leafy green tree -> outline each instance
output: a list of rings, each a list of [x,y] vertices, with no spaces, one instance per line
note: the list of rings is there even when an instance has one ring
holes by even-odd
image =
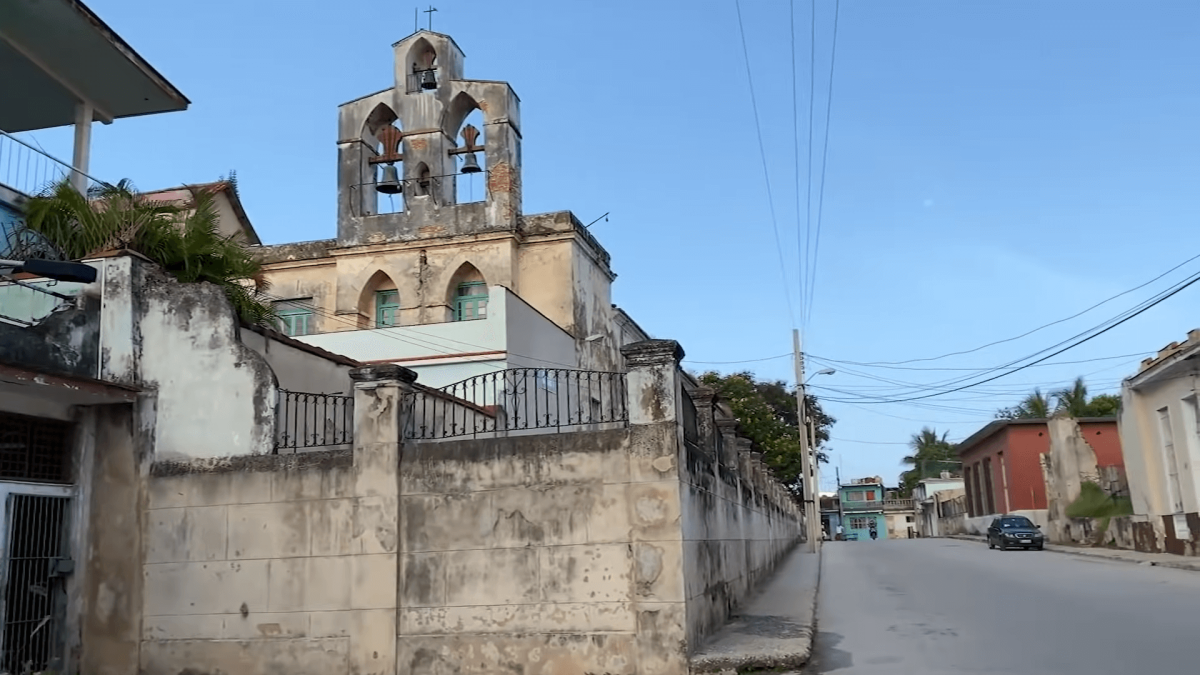
[[[958,471],[961,464],[958,459],[955,445],[947,440],[948,431],[939,435],[934,428],[924,427],[921,431],[912,435],[909,442],[910,454],[902,458],[902,464],[912,467],[900,475],[900,490],[904,497],[910,496],[913,489],[922,478],[938,477],[943,470]]]
[[[183,283],[213,283],[222,289],[244,322],[276,328],[278,318],[271,304],[262,294],[267,288],[260,261],[235,236],[223,236],[218,229],[219,217],[212,194],[200,192],[189,207],[151,200],[138,193],[127,179],[114,186],[100,186],[83,195],[66,181],[60,182],[28,201],[25,207],[26,227],[41,234],[72,260],[114,250],[129,250],[145,256]]]
[[[750,371],[726,375],[714,372],[707,372],[697,378],[705,385],[713,388],[721,399],[729,405],[738,423],[740,433],[752,441],[755,451],[763,453],[764,461],[780,481],[796,491],[801,473],[801,457],[798,413],[794,389],[782,381],[758,381]],[[816,423],[817,461],[827,463],[829,434],[835,419],[824,412],[815,396],[806,395],[806,417]]]
[[[1058,413],[1077,418],[1092,417],[1113,417],[1120,411],[1120,396],[1105,394],[1089,398],[1087,388],[1083,378],[1079,377],[1074,381],[1073,385],[1053,392],[1049,398],[1043,395],[1040,390],[1036,390],[1017,406],[1000,410],[997,414],[997,419],[1044,419]],[[1052,397],[1054,403],[1053,407],[1049,404]]]

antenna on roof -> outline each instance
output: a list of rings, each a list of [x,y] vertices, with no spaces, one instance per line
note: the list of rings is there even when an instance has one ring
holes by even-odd
[[[584,229],[588,229],[594,224],[602,219],[608,222],[608,216],[610,212],[606,212],[606,213],[596,219],[590,223],[584,226]]]

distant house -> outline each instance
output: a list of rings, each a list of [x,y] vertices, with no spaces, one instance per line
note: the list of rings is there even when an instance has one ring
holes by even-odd
[[[840,522],[845,527],[846,540],[869,540],[872,527],[876,532],[879,539],[887,538],[887,524],[884,512],[884,495],[885,489],[881,478],[877,477],[850,480],[849,484],[839,485],[838,496],[840,507]]]
[[[1200,354],[1200,329],[1189,331],[1187,341],[1172,343],[1141,363],[1138,373],[1124,381],[1122,389],[1122,407],[1120,417],[1120,432],[1133,512],[1134,537],[1138,550],[1157,550],[1186,555],[1200,555],[1200,406],[1197,402],[1196,383],[1200,370],[1197,359]]]
[[[1043,525],[1046,521],[1048,502],[1042,456],[1050,452],[1050,440],[1047,419],[1016,419],[991,422],[958,445],[957,450],[963,463],[969,521],[975,518],[974,527],[986,527],[987,516],[1003,513],[1021,513]],[[1077,420],[1081,433],[1095,452],[1098,467],[1123,466],[1120,439],[1115,418],[1082,418]]]
[[[942,500],[938,498],[949,492],[951,497],[963,494],[965,483],[963,477],[950,477],[949,472],[945,472],[941,478],[928,478],[920,480],[913,491],[913,500],[917,534],[921,537],[936,537],[942,535],[939,528],[939,507]]]
[[[218,216],[218,227],[222,235],[239,237],[248,245],[259,245],[261,242],[246,213],[239,196],[235,180],[224,179],[208,183],[188,185],[142,193],[146,199],[164,202],[184,208],[193,206],[197,197],[206,193],[212,196]]]

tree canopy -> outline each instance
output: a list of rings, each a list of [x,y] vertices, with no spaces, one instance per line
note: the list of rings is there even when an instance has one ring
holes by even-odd
[[[1090,398],[1083,377],[1078,377],[1071,386],[1055,391],[1047,398],[1038,388],[1016,406],[999,410],[996,415],[997,419],[1045,419],[1059,412],[1076,418],[1093,417],[1115,417],[1120,409],[1120,397],[1112,394],[1102,394]]]
[[[937,477],[942,471],[947,470],[957,473],[961,470],[961,463],[958,458],[955,444],[947,440],[948,431],[939,435],[935,428],[925,427],[919,432],[913,434],[909,441],[910,454],[902,458],[902,463],[911,468],[900,475],[900,488],[903,496],[908,497],[921,479]]]
[[[104,185],[82,194],[64,180],[29,200],[25,206],[26,228],[39,233],[71,259],[79,259],[114,250],[130,250],[145,256],[181,282],[209,282],[222,288],[243,322],[276,328],[278,318],[271,304],[262,294],[267,288],[260,263],[249,249],[235,237],[222,235],[218,229],[219,215],[212,195],[201,191],[187,207],[149,199],[138,193],[127,179],[114,186]]]
[[[795,390],[782,381],[758,380],[751,371],[722,375],[715,372],[706,372],[698,378],[705,385],[713,388],[721,399],[728,403],[738,423],[741,434],[752,441],[755,451],[763,454],[764,462],[782,483],[798,494],[801,474],[801,458],[798,415]],[[815,396],[806,395],[806,418],[816,423],[816,456],[819,462],[827,463],[829,434],[836,420],[824,412]]]

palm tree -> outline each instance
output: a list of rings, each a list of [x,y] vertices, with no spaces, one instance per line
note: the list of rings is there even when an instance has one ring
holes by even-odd
[[[267,286],[259,260],[233,236],[223,236],[218,229],[219,217],[212,194],[198,193],[193,204],[187,207],[150,200],[139,194],[128,180],[91,189],[85,196],[64,180],[28,201],[25,208],[26,227],[44,236],[70,259],[79,259],[114,250],[130,250],[149,258],[182,283],[209,282],[223,289],[242,321],[275,328],[279,318],[263,294]]]
[[[1039,388],[1030,393],[1017,407],[1002,409],[996,414],[999,419],[1044,419],[1049,417],[1052,411],[1050,399],[1042,393]]]
[[[912,489],[920,479],[938,475],[941,470],[948,466],[957,464],[955,449],[955,445],[947,440],[948,430],[939,436],[934,428],[924,427],[921,431],[912,435],[908,444],[913,453],[902,458],[902,463],[913,468],[901,473],[901,487],[904,494],[910,494]]]
[[[1089,416],[1089,400],[1086,386],[1082,377],[1078,377],[1071,387],[1062,389],[1052,394],[1056,400],[1056,412],[1062,412],[1072,417],[1077,418]]]

